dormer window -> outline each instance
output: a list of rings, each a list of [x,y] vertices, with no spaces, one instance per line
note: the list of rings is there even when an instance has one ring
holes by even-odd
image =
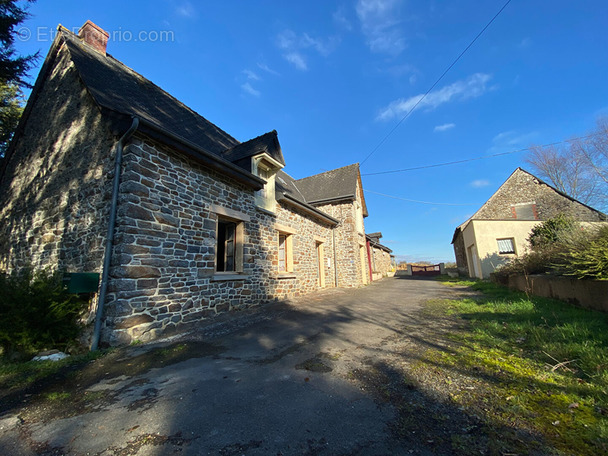
[[[254,174],[266,181],[264,188],[256,192],[255,197],[256,205],[261,208],[271,212],[275,212],[276,205],[275,192],[275,179],[277,171],[282,168],[282,165],[267,154],[262,154],[252,158],[252,169]]]

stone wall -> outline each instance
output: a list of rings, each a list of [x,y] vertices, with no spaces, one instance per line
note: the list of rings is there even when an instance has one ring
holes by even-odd
[[[48,78],[30,102],[30,113],[22,136],[18,138],[14,152],[7,164],[0,188],[0,269],[8,271],[25,267],[60,269],[72,272],[100,272],[103,259],[111,186],[115,138],[110,133],[110,125],[104,120],[81,82],[65,48],[57,55],[57,64],[51,68]]]
[[[276,222],[277,223],[294,229],[293,246],[294,277],[286,277],[290,274],[279,274],[277,269],[278,261],[277,255],[278,237],[278,230],[274,232],[273,244],[268,248],[271,253],[271,276],[276,277],[273,295],[279,298],[305,294],[319,289],[319,270],[318,245],[322,244],[323,257],[321,261],[324,287],[335,287],[335,266],[333,256],[333,231],[332,227],[294,208],[278,204]]]
[[[357,232],[355,220],[356,212],[352,200],[334,203],[317,206],[317,208],[341,222],[335,229],[336,249],[336,259],[338,271],[338,287],[356,287],[361,286],[364,282],[369,282],[369,269],[367,266],[367,259],[365,263],[366,267],[362,269],[360,260],[361,248],[366,252],[365,242],[365,238],[363,234]]]
[[[370,249],[372,253],[372,264],[373,272],[380,273],[382,277],[386,277],[393,267],[391,260],[390,253],[378,247],[370,246]]]
[[[289,207],[278,205],[276,215],[255,207],[253,191],[227,177],[209,170],[192,159],[142,137],[134,140],[125,151],[117,224],[117,232],[106,315],[105,341],[113,344],[130,342],[135,339],[145,341],[221,312],[306,293],[318,289],[317,276],[316,242],[323,242],[325,261],[333,255],[331,228]],[[216,223],[222,213],[243,219],[243,265],[241,274],[217,274],[215,270],[216,240]],[[278,224],[293,230],[293,274],[278,274]],[[326,270],[326,286],[332,286],[333,260]]]
[[[561,277],[554,277],[542,275],[532,275],[528,276],[518,275],[513,275],[499,279],[493,275],[493,280],[511,288],[538,296],[557,299],[568,302],[574,305],[585,308],[604,312],[608,312],[608,281],[592,280],[581,280],[573,278]]]
[[[465,245],[463,231],[459,230],[454,239],[453,244],[454,252],[457,266],[458,274],[462,276],[469,276],[469,269],[468,265]]]
[[[546,184],[540,182],[533,176],[522,170],[518,169],[482,207],[475,215],[474,219],[485,219],[496,220],[513,218],[512,206],[525,203],[535,203],[539,220],[545,220],[560,214],[569,214],[579,221],[601,221],[603,217],[595,211],[558,193]]]

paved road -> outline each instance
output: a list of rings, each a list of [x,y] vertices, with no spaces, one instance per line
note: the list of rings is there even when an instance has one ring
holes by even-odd
[[[111,373],[87,387],[87,395],[113,397],[112,402],[84,410],[71,417],[47,417],[39,421],[19,424],[15,409],[0,419],[0,454],[125,454],[154,455],[159,454],[279,455],[426,454],[419,449],[414,450],[392,436],[387,425],[396,416],[392,406],[375,401],[353,373],[390,349],[390,344],[407,326],[429,324],[418,315],[421,305],[427,299],[451,296],[452,291],[434,280],[386,279],[357,290],[328,290],[296,300],[288,306],[273,306],[271,311],[244,315],[200,329],[189,340],[200,340],[202,356],[130,376]],[[129,351],[132,357],[143,347]]]

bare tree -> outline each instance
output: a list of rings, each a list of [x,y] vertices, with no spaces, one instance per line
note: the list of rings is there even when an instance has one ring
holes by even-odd
[[[524,161],[531,164],[538,176],[548,181],[560,191],[584,203],[602,210],[608,210],[608,119],[600,119],[596,127],[587,137],[570,141],[560,145],[552,146],[533,146]]]

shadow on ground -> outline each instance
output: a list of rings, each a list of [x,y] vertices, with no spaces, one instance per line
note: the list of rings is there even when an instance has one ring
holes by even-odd
[[[458,407],[451,399],[456,387],[473,394],[467,387],[475,384],[475,372],[460,371],[461,383],[453,387],[443,380],[451,374],[426,356],[427,350],[450,350],[442,335],[454,323],[444,318],[430,318],[421,311],[425,300],[454,297],[458,292],[426,278],[399,277],[354,290],[329,290],[288,303],[276,303],[201,327],[187,336],[155,346],[123,348],[97,361],[62,372],[55,378],[45,380],[24,391],[15,390],[2,398],[2,416],[15,417],[14,426],[5,432],[0,425],[0,453],[7,454],[137,454],[144,446],[150,455],[177,452],[184,454],[255,455],[360,455],[401,454],[432,455],[508,454],[516,451],[504,442],[519,442],[528,454],[537,454],[536,436],[517,426],[506,428],[487,421],[479,413]],[[421,364],[431,368],[419,370]]]

